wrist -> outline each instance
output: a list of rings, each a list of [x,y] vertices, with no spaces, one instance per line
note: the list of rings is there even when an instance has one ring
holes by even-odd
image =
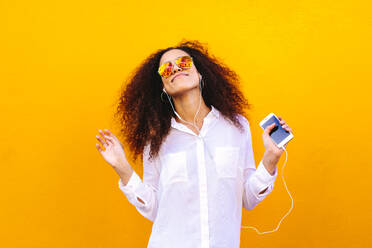
[[[277,162],[276,159],[271,158],[268,156],[264,156],[262,160],[262,162],[267,171],[272,175],[276,174],[275,173],[276,167]]]
[[[125,186],[128,184],[129,180],[134,172],[133,170],[129,173],[125,173],[119,174],[120,178],[120,179]]]
[[[131,174],[132,176],[133,171],[132,167],[128,164],[124,165],[123,163],[122,165],[114,166],[114,168],[117,173],[121,178],[130,176]]]

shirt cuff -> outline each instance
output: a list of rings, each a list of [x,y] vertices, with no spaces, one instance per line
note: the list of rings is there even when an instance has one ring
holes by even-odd
[[[277,176],[277,168],[275,168],[275,172],[272,176],[267,170],[263,164],[262,159],[256,170],[256,172],[253,178],[252,187],[254,193],[258,199],[259,199],[266,196],[267,195],[271,192],[273,188],[274,182]],[[259,194],[261,191],[266,190],[264,193]]]
[[[260,180],[261,178],[262,182],[266,182],[269,183],[274,182],[277,175],[277,166],[275,166],[275,168],[274,175],[271,175],[268,171],[264,165],[262,160],[261,159],[259,166],[257,168],[257,172],[260,176]]]
[[[124,185],[120,178],[119,181],[119,187],[123,192],[124,193],[130,193],[135,191],[135,190],[141,182],[141,179],[135,171],[133,171],[133,172],[127,184],[128,185]]]

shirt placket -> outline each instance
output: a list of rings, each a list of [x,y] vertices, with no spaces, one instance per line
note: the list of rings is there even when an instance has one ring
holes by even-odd
[[[197,136],[197,155],[198,165],[199,183],[200,205],[200,213],[201,235],[201,248],[209,248],[209,236],[208,213],[208,202],[206,172],[204,152],[204,144],[201,135]]]
[[[196,151],[197,155],[199,186],[200,208],[200,217],[201,239],[201,248],[209,248],[210,244],[209,237],[209,223],[208,200],[207,179],[207,175],[205,161],[205,149],[204,138],[211,123],[212,119],[210,118],[205,118],[202,129],[200,131],[199,135],[197,135],[187,127],[181,124],[177,123],[173,120],[173,127],[185,132],[193,135],[197,139],[196,144]]]

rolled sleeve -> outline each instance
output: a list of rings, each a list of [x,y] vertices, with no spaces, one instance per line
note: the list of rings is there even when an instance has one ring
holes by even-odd
[[[141,182],[141,179],[135,171],[133,171],[133,172],[127,184],[128,185],[124,185],[121,179],[119,179],[119,187],[123,192],[124,194],[128,194],[133,193],[138,186]]]
[[[244,207],[249,210],[253,209],[257,204],[264,200],[265,197],[272,192],[274,185],[275,180],[277,176],[277,169],[276,167],[274,175],[271,175],[266,169],[261,160],[260,164],[258,165],[257,169],[247,169],[246,176],[245,175],[246,180],[244,185],[243,204]],[[263,190],[264,192],[260,194]]]
[[[128,200],[130,202],[135,206],[136,206],[140,205],[138,203],[137,196],[138,196],[137,192],[140,186],[142,181],[141,179],[135,171],[133,171],[133,172],[127,184],[128,185],[124,185],[120,178],[119,181],[119,186],[120,190],[124,193]]]
[[[153,222],[157,214],[158,202],[157,198],[158,190],[159,178],[158,167],[158,160],[152,161],[150,162],[148,158],[149,146],[144,147],[143,168],[144,166],[143,175],[143,181],[134,170],[128,181],[127,185],[124,185],[120,178],[118,184],[120,189],[125,195],[130,203],[134,205],[139,212],[145,217]]]
[[[268,195],[273,189],[274,183],[276,179],[277,175],[277,168],[275,168],[275,170],[274,175],[271,175],[263,164],[262,160],[261,160],[254,175],[251,179],[251,188],[253,192],[257,199],[261,199]],[[261,191],[266,190],[264,193],[259,194]]]
[[[244,148],[245,154],[244,158],[243,178],[244,182],[243,201],[243,207],[249,210],[253,209],[256,205],[262,201],[273,189],[275,180],[277,176],[277,168],[276,168],[273,176],[267,170],[263,164],[262,159],[256,169],[255,165],[255,161],[253,151],[252,142],[252,138],[249,123],[245,117],[241,116],[240,117],[241,122],[245,128],[245,144]],[[264,192],[260,194],[263,190]]]

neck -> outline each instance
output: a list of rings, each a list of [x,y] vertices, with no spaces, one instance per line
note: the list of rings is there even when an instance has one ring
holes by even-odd
[[[195,88],[193,89],[188,91],[183,94],[176,97],[174,97],[175,110],[181,117],[185,121],[193,123],[194,121],[194,117],[198,110],[199,104],[200,104],[200,107],[199,111],[196,117],[195,118],[196,123],[201,123],[206,115],[212,110],[208,106],[207,107],[202,97],[201,102],[201,104],[200,101],[200,97],[201,97],[199,88]],[[181,123],[185,123],[177,117],[176,116],[176,121]]]

